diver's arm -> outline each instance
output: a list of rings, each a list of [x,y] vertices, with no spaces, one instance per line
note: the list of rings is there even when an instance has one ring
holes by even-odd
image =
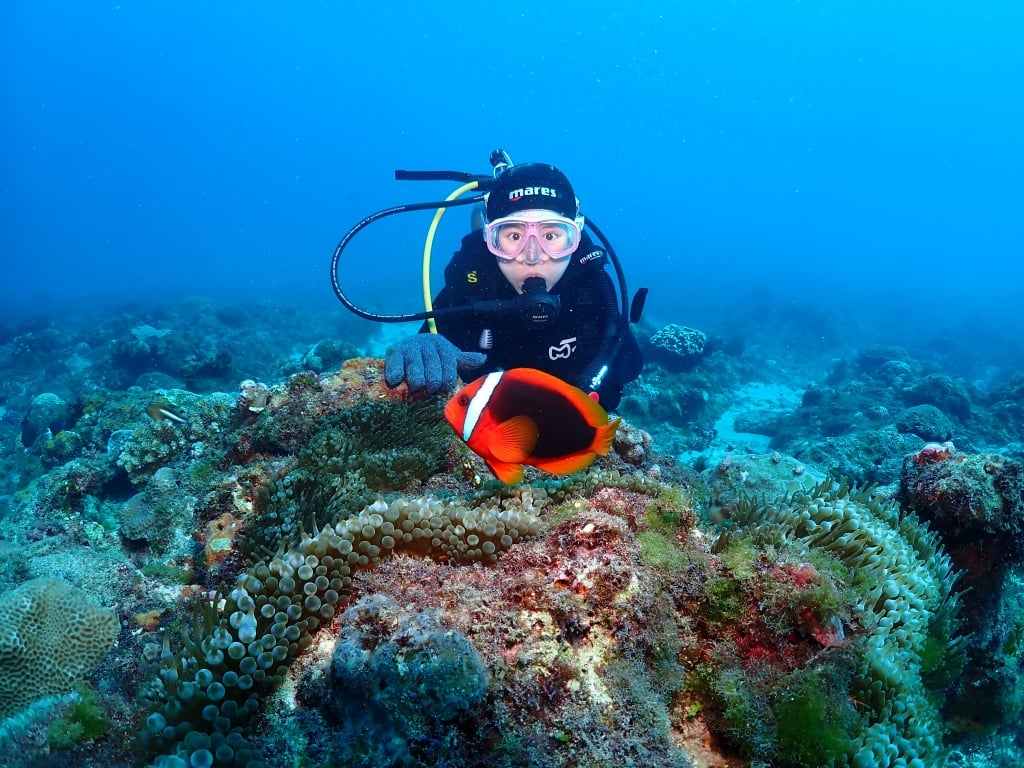
[[[445,270],[445,284],[435,297],[432,303],[434,310],[445,310],[455,307],[466,306],[480,297],[470,295],[463,285],[467,261],[473,257],[467,250],[468,235],[461,249],[454,254]],[[459,312],[434,318],[437,332],[443,335],[457,347],[463,350],[472,350],[477,348],[479,332],[474,315],[469,312]],[[420,332],[429,332],[429,326],[425,322],[421,327]]]

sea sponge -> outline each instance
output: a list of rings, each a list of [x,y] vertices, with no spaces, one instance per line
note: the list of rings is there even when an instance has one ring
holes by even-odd
[[[45,696],[70,692],[76,682],[91,671],[116,641],[120,624],[114,611],[94,603],[85,592],[60,579],[44,577],[31,580],[0,596],[0,719]]]

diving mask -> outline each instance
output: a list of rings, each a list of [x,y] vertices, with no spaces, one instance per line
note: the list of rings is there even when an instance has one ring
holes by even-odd
[[[550,211],[520,211],[514,215],[503,217],[487,223],[484,233],[489,251],[502,261],[521,260],[534,263],[545,259],[557,261],[570,257],[580,245],[581,221],[558,216]]]

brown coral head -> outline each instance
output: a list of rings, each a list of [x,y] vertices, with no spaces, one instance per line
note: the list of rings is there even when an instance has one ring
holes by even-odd
[[[954,459],[959,455],[951,441],[947,441],[943,443],[928,443],[913,455],[913,460],[916,465],[921,466],[927,466]]]

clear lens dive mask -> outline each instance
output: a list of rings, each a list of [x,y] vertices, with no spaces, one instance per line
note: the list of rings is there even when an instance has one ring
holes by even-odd
[[[579,246],[581,227],[580,221],[565,218],[548,211],[539,211],[535,214],[527,212],[501,218],[487,224],[484,233],[488,248],[501,261],[523,260],[528,263],[534,263],[545,259],[558,261],[569,257]]]

